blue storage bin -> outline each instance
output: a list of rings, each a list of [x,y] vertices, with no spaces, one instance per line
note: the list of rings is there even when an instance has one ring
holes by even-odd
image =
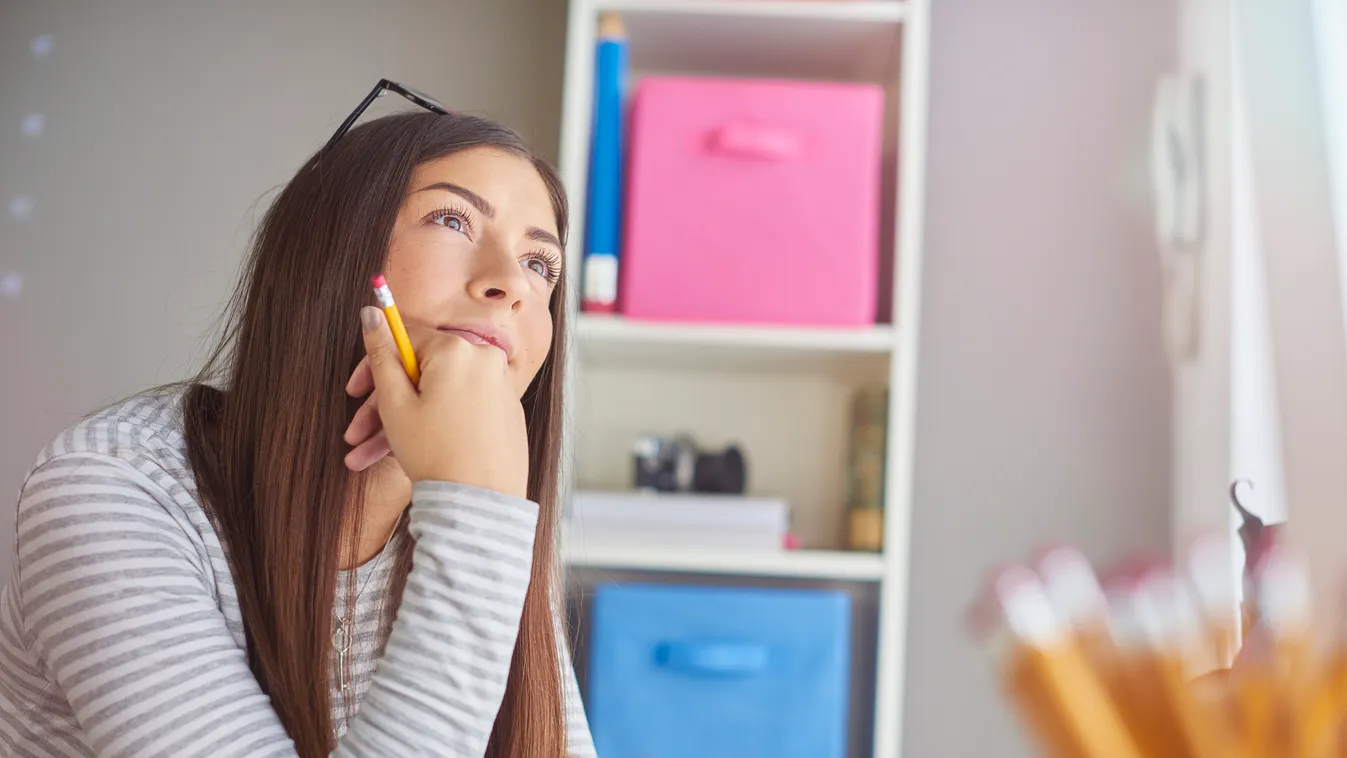
[[[847,741],[851,605],[849,595],[839,591],[708,587],[643,584],[600,584],[593,598],[586,703],[598,754],[604,758],[845,758]]]

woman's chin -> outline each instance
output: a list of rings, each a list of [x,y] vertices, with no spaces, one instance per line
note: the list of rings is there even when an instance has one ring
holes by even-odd
[[[390,454],[365,471],[370,481],[366,508],[380,508],[385,505],[391,510],[395,509],[400,511],[411,500],[412,484],[399,462]]]

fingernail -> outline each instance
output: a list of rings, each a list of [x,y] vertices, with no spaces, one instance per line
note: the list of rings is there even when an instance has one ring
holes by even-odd
[[[381,314],[377,307],[369,306],[364,306],[361,312],[361,319],[363,330],[367,333],[376,329],[381,325]]]

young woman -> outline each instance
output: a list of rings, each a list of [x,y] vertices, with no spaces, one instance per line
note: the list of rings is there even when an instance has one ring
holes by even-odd
[[[560,435],[567,204],[557,175],[510,131],[485,120],[437,112],[389,116],[353,129],[304,164],[263,219],[221,343],[194,382],[140,396],[90,417],[62,434],[42,453],[21,491],[15,570],[0,607],[0,753],[15,756],[420,756],[580,757],[594,754],[565,642],[555,579],[553,546]],[[385,272],[418,353],[422,378],[415,387],[403,369],[369,283],[373,273]]]

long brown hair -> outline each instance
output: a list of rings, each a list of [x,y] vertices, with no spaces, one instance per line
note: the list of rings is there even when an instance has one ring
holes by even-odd
[[[249,260],[228,308],[223,336],[186,395],[184,409],[188,454],[202,501],[220,531],[234,577],[248,641],[249,664],[303,758],[327,756],[334,745],[329,680],[334,600],[343,544],[355,547],[364,507],[364,478],[345,469],[343,432],[359,402],[348,399],[343,387],[364,353],[358,323],[360,306],[370,303],[369,277],[383,266],[395,219],[416,165],[479,145],[501,149],[531,160],[549,189],[561,239],[567,233],[567,202],[559,176],[509,129],[475,116],[419,113],[387,116],[353,129],[326,154],[310,158],[269,207],[255,236]],[[566,749],[563,691],[555,615],[554,537],[562,422],[562,375],[565,326],[564,275],[551,300],[554,328],[550,355],[523,399],[529,442],[528,497],[540,505],[531,577],[503,701],[486,754],[498,758],[560,758]],[[412,562],[410,537],[398,557],[389,606],[394,614]]]

